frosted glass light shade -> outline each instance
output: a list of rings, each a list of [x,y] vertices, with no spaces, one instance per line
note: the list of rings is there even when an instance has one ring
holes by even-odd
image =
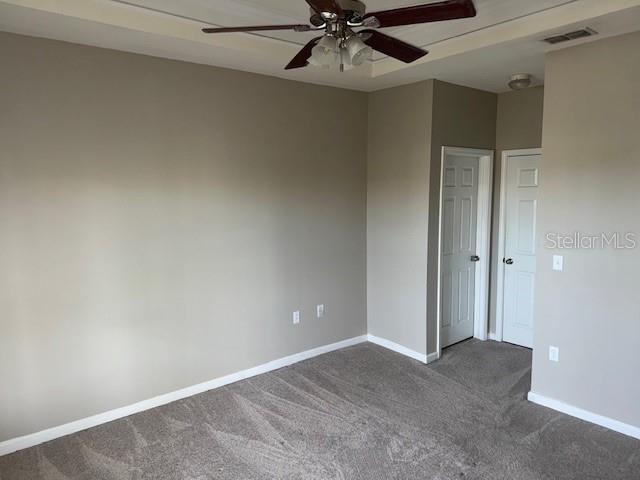
[[[364,43],[358,36],[354,35],[347,42],[346,47],[348,51],[351,65],[355,66],[359,66],[363,64],[367,59],[371,57],[373,50]]]
[[[335,64],[338,58],[337,41],[335,37],[329,36],[324,36],[312,50],[312,54],[309,62],[315,65],[327,67]]]

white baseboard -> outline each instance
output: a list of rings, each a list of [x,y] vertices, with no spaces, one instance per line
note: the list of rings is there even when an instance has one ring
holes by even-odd
[[[638,427],[594,413],[536,393],[531,391],[528,394],[528,400],[532,402],[589,422],[635,438],[640,440],[640,427]]]
[[[362,335],[281,358],[258,366],[165,394],[127,406],[116,409],[28,435],[0,442],[0,456],[31,447],[68,435],[166,404],[265,373],[326,353],[368,341],[368,335]]]
[[[429,354],[426,356],[426,363],[429,364],[433,362],[434,362],[440,358],[438,352],[434,352]]]
[[[498,341],[502,341],[502,339],[499,339],[496,333],[490,332],[489,332],[488,336],[489,340]]]
[[[408,348],[396,343],[386,339],[382,338],[370,334],[366,336],[368,341],[416,360],[426,364],[432,361],[437,360],[437,353],[435,353],[436,358],[429,360],[428,356],[412,350]],[[430,354],[432,356],[435,354]]]

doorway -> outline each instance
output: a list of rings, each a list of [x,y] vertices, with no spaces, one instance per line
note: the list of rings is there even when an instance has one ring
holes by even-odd
[[[534,307],[536,264],[536,232],[539,177],[539,170],[542,153],[541,149],[504,151],[502,158],[500,205],[499,249],[497,267],[496,339],[529,348],[533,348]]]
[[[488,298],[490,242],[491,194],[492,189],[493,151],[453,147],[443,147],[441,165],[438,261],[438,303],[437,307],[438,329],[438,355],[446,347],[472,337],[486,340],[488,321]]]

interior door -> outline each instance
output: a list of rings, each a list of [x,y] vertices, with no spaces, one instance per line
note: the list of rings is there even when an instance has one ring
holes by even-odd
[[[505,273],[504,280],[503,341],[531,348],[533,344],[534,294],[536,267],[536,225],[540,155],[510,156],[507,161],[505,219]]]
[[[443,166],[443,182],[441,236],[441,329],[441,345],[445,347],[474,336],[475,270],[476,254],[478,183],[479,157],[473,156],[446,154]]]

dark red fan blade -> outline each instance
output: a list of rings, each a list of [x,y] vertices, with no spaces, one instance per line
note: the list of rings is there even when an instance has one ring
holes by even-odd
[[[300,68],[308,66],[308,61],[311,56],[313,47],[314,47],[322,37],[317,37],[312,40],[302,48],[302,49],[290,62],[285,68],[287,70]]]
[[[328,12],[337,14],[338,16],[342,16],[343,12],[341,8],[335,0],[306,0],[313,10],[319,13]]]
[[[222,33],[247,32],[277,30],[309,31],[311,27],[307,25],[273,25],[269,26],[251,26],[229,27],[202,28],[203,33]]]
[[[364,17],[364,19],[374,17],[379,22],[379,28],[399,26],[450,20],[473,17],[477,14],[474,4],[472,0],[448,0],[440,2],[422,5],[368,13]]]
[[[378,51],[406,63],[411,63],[428,54],[429,52],[375,30],[368,29],[358,32],[365,44]]]

